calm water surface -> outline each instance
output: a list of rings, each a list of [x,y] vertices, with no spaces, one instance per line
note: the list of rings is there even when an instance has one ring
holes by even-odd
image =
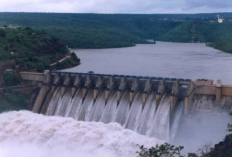
[[[70,69],[66,69],[65,71],[78,72],[83,72],[94,71],[95,73],[110,74],[133,75],[161,77],[183,78],[194,79],[200,78],[216,80],[219,79],[223,80],[223,84],[232,84],[232,73],[231,69],[232,65],[232,54],[224,53],[218,50],[205,46],[205,44],[193,43],[176,43],[162,42],[158,42],[154,45],[147,45],[139,44],[134,47],[125,48],[103,49],[77,49],[73,50],[78,56],[81,60],[81,65]]]

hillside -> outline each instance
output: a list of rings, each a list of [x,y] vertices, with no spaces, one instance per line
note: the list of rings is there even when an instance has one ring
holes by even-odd
[[[4,26],[0,26],[0,113],[6,111],[12,110],[29,109],[34,100],[33,98],[36,94],[34,90],[34,86],[27,82],[23,82],[19,77],[18,72],[22,71],[31,71],[44,72],[45,69],[55,70],[67,68],[78,65],[80,63],[80,59],[73,53],[70,53],[65,44],[55,37],[47,34],[45,31],[34,30],[29,27],[11,27],[6,25]],[[24,91],[23,89],[28,90],[29,87],[29,92]]]
[[[49,66],[51,64],[59,60],[64,57],[68,54],[68,50],[65,44],[61,42],[55,37],[47,34],[47,32],[34,30],[29,27],[9,27],[5,25],[5,26],[0,27],[0,62],[12,62],[13,65],[16,65],[17,69],[42,71],[46,68],[47,69],[57,69],[57,67],[53,67]],[[66,66],[62,66],[63,68],[73,66],[79,63],[70,63],[70,65],[66,64]],[[0,68],[5,68],[2,65]]]
[[[4,24],[16,26],[29,26],[37,30],[45,30],[49,34],[59,38],[71,48],[108,48],[132,46],[139,43],[149,43],[145,40],[152,39],[159,41],[186,42],[204,42],[213,47],[228,52],[232,52],[230,45],[232,36],[231,34],[232,24],[232,13],[193,14],[86,14],[52,13],[0,13],[0,24],[4,25]],[[224,17],[225,21],[220,24],[217,21],[217,14]]]
[[[0,45],[0,60],[12,59],[17,58],[17,59],[26,57],[37,56],[41,56],[55,54],[63,54],[67,53],[66,45],[62,43],[59,42],[57,38],[53,37],[42,31],[35,31],[28,27],[24,28],[13,28],[1,27],[0,30],[0,36],[1,40]]]
[[[165,34],[160,38],[162,42],[163,41],[182,42],[204,42],[209,44],[206,44],[222,51],[232,53],[232,21],[226,21],[222,23],[203,21],[192,21],[190,22],[186,22],[173,29]]]

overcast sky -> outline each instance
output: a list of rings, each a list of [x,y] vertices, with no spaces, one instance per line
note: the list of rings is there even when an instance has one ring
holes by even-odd
[[[58,12],[79,13],[195,13],[218,12],[227,12],[232,11],[232,0],[0,0],[0,13],[5,11],[10,12]]]

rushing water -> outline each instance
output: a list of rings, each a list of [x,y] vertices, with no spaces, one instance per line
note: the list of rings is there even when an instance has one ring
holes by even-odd
[[[55,117],[50,117],[31,113],[27,111],[21,111],[19,112],[14,112],[4,113],[0,115],[0,157],[66,157],[129,157],[127,156],[135,157],[138,149],[137,143],[150,147],[162,142],[157,139],[144,136],[132,131],[124,129],[117,123],[106,124],[93,122],[79,122],[71,118]]]
[[[103,91],[100,90],[95,101],[93,95],[93,90],[89,90],[84,99],[81,89],[78,89],[72,97],[71,89],[67,88],[62,96],[61,87],[57,87],[46,112],[47,116],[63,116],[61,117],[47,117],[23,111],[4,113],[0,115],[0,157],[26,157],[24,156],[47,157],[51,156],[58,157],[66,157],[82,156],[91,157],[105,156],[117,157],[136,156],[137,144],[144,145],[149,147],[165,141],[170,141],[178,145],[182,145],[186,147],[186,151],[195,151],[199,147],[210,141],[217,144],[226,134],[226,126],[231,120],[227,113],[221,110],[215,111],[211,108],[216,105],[213,96],[195,96],[193,103],[193,109],[199,113],[191,114],[187,117],[183,118],[183,102],[178,102],[170,124],[170,105],[169,96],[163,96],[161,103],[157,107],[155,94],[150,94],[144,104],[141,93],[137,93],[132,103],[129,102],[129,92],[123,92],[120,101],[117,105],[117,92],[111,92],[108,101],[105,103],[105,96]],[[157,42],[157,45],[137,45],[136,47],[112,49],[104,49],[74,50],[81,59],[82,65],[64,71],[81,72],[93,71],[97,73],[151,76],[185,78],[195,79],[200,78],[215,79],[222,79],[224,83],[232,84],[232,72],[228,69],[232,64],[232,55],[224,53],[201,44],[188,44]],[[228,101],[223,97],[223,103]],[[208,112],[208,114],[199,112],[201,111]]]
[[[196,79],[200,78],[218,80],[216,79],[221,79],[224,83],[228,84],[232,84],[232,71],[229,69],[232,65],[232,54],[224,53],[210,47],[205,46],[205,44],[199,43],[177,43],[161,42],[157,42],[157,44],[145,45],[140,44],[134,47],[125,48],[107,49],[80,49],[74,50],[81,59],[81,65],[64,71],[83,72],[94,71],[95,73],[131,75],[152,76],[160,77],[183,78]]]
[[[169,96],[164,96],[156,112],[156,101],[154,93],[149,94],[146,102],[143,102],[143,94],[139,92],[135,94],[134,98],[132,102],[129,101],[129,92],[122,93],[121,100],[117,103],[117,93],[112,91],[107,102],[105,100],[105,92],[101,90],[94,101],[93,90],[91,89],[87,92],[86,96],[83,101],[75,101],[79,99],[79,93],[82,93],[80,88],[72,98],[71,89],[66,90],[63,96],[60,94],[61,92],[60,88],[57,88],[55,93],[49,105],[49,110],[47,111],[47,115],[53,115],[65,117],[69,116],[77,120],[82,121],[93,121],[98,122],[109,123],[116,122],[122,125],[125,129],[129,129],[151,137],[156,137],[161,140],[169,141],[169,130],[170,108],[170,101]],[[181,111],[179,114],[179,119],[175,123],[176,127],[175,132],[178,126],[182,113]],[[56,111],[51,114],[50,109],[54,109],[55,107]],[[73,114],[73,110],[75,110],[75,114]]]

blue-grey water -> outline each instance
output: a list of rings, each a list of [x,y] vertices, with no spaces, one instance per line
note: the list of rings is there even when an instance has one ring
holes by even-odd
[[[232,84],[232,72],[229,67],[232,67],[232,54],[222,52],[213,48],[209,47],[202,43],[179,43],[161,42],[157,42],[157,44],[139,44],[134,47],[123,48],[103,49],[77,49],[73,50],[78,56],[81,60],[81,65],[70,69],[66,69],[65,71],[79,72],[83,72],[94,71],[95,73],[110,74],[135,75],[161,77],[183,78],[194,79],[202,78],[215,80],[220,79],[223,81],[223,84]]]

